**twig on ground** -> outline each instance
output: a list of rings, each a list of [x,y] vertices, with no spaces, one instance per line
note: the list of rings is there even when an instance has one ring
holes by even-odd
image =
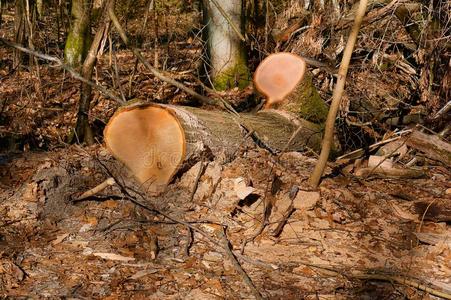
[[[97,194],[105,189],[110,186],[113,186],[116,182],[114,178],[110,177],[100,184],[89,190],[85,192],[81,195],[73,200],[72,202],[76,202],[81,201],[87,198]]]
[[[187,241],[184,248],[184,252],[185,256],[189,256],[190,249],[192,245],[194,240],[193,237],[193,232],[191,228],[187,227]]]
[[[372,174],[373,174],[373,172],[389,158],[393,156],[399,149],[405,145],[407,140],[404,140],[401,144],[386,155],[384,155],[382,160],[373,167],[368,173],[364,175],[362,179],[365,180]],[[383,170],[386,171],[388,170]]]
[[[360,157],[365,154],[365,149],[361,148],[359,149],[358,149],[343,155],[337,158],[336,157],[336,161],[352,159],[356,159]],[[396,133],[400,135],[395,137],[387,139],[388,140],[383,140],[374,144],[370,145],[368,148],[369,151],[373,151],[375,149],[380,146],[397,140],[401,138],[402,134],[411,132],[411,130],[407,130],[402,132]]]
[[[244,253],[244,249],[248,242],[252,241],[262,233],[267,225],[268,225],[273,206],[273,201],[271,198],[278,192],[274,187],[277,180],[279,180],[277,175],[273,174],[274,164],[270,169],[269,175],[271,179],[268,183],[263,200],[264,207],[263,210],[263,219],[258,229],[251,237],[244,239],[241,245],[240,252],[242,254]]]
[[[296,210],[293,205],[293,200],[292,200],[289,206],[283,215],[283,216],[279,222],[278,226],[276,228],[271,234],[273,237],[279,237],[282,232],[285,225],[286,225],[289,218]]]
[[[242,267],[237,259],[235,255],[230,248],[230,243],[226,235],[225,228],[222,228],[219,232],[220,235],[224,245],[223,249],[224,249],[231,262],[235,269],[252,292],[255,298],[258,299],[263,299],[262,295],[260,293],[255,286],[251,279]]]
[[[119,181],[115,179],[117,184],[123,193],[129,201],[138,206],[146,210],[160,215],[176,223],[183,225],[191,230],[200,234],[201,235],[214,245],[221,249],[226,251],[231,259],[233,264],[237,264],[241,267],[235,255],[229,247],[228,241],[227,239],[227,244],[217,241],[212,237],[204,231],[194,226],[188,222],[174,217],[155,208],[150,207],[140,201],[135,197],[129,193],[126,186]],[[248,258],[241,255],[237,254],[237,256],[247,262],[268,267],[267,263],[256,261]],[[253,288],[250,286],[252,291],[254,295],[257,299],[263,299],[258,291],[255,287],[249,277],[250,283],[252,284]],[[106,166],[97,157],[96,160],[102,167],[109,175],[109,176],[114,178],[114,176]],[[143,198],[143,202],[147,199],[146,196],[141,193],[138,193],[139,197]],[[272,269],[278,269],[271,265],[268,266]],[[244,274],[248,277],[244,271],[243,269]],[[232,254],[233,258],[229,255]],[[243,276],[241,272],[239,274]]]
[[[391,13],[395,10],[401,5],[405,3],[410,2],[410,0],[394,0],[389,3],[383,7],[377,10],[369,12],[367,16],[363,19],[362,23],[362,27],[363,27],[379,20],[383,18]],[[352,22],[353,21],[347,21],[335,27],[336,30],[342,30],[347,28],[351,26]]]

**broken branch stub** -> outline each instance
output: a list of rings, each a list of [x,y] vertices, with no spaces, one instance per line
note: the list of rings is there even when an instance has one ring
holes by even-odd
[[[254,82],[256,87],[266,98],[265,108],[268,108],[275,104],[283,101],[295,88],[302,80],[306,71],[306,63],[302,58],[294,54],[288,53],[278,53],[270,55],[261,62],[257,68],[254,75]]]

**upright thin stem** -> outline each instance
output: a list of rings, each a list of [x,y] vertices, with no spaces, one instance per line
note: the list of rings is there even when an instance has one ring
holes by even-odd
[[[339,69],[337,83],[334,90],[332,102],[330,107],[325,125],[325,131],[320,156],[312,174],[309,179],[309,183],[311,186],[316,188],[318,186],[329,156],[331,147],[333,140],[335,119],[340,105],[350,61],[352,54],[363,18],[364,17],[368,0],[360,0],[359,6],[355,18],[353,27],[348,39],[348,41],[343,55],[342,62]]]

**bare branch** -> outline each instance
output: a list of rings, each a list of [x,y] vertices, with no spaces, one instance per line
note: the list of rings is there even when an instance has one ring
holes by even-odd
[[[336,116],[337,115],[344,89],[345,83],[350,61],[352,54],[363,18],[364,17],[368,0],[360,0],[359,6],[351,33],[350,33],[346,47],[344,51],[342,62],[339,69],[338,76],[338,80],[334,90],[333,97],[325,125],[325,131],[320,156],[312,174],[309,179],[309,184],[313,187],[317,188],[329,157],[331,146],[333,142],[334,127]]]

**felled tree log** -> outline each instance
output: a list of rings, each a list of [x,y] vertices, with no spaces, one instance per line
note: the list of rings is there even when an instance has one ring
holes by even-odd
[[[274,107],[294,114],[298,117],[320,124],[326,120],[328,111],[328,107],[320,96],[312,82],[312,78],[306,67],[304,59],[294,54],[281,52],[282,53],[271,54],[260,63],[254,74],[254,84],[258,91],[266,97],[266,101],[265,108]]]
[[[206,156],[217,156],[225,153],[233,155],[242,143],[246,134],[232,114],[220,111],[209,111],[196,108],[153,104],[136,104],[118,110],[110,120],[104,131],[104,135],[106,146],[116,159],[124,163],[148,192],[153,193],[160,193],[172,179],[177,172],[188,167]],[[240,121],[250,126],[255,132],[260,146],[269,148],[278,151],[284,150],[293,133],[302,125],[301,129],[291,143],[288,151],[303,150],[307,148],[319,150],[321,143],[321,128],[317,125],[304,120],[299,120],[286,113],[273,110],[267,110],[254,114],[240,114]]]

